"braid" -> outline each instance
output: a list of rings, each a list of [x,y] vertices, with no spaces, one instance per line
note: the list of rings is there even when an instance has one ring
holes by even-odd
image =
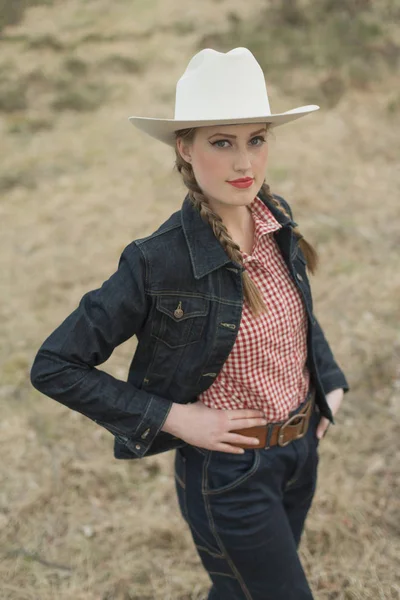
[[[201,216],[204,221],[209,223],[212,228],[214,234],[230,258],[237,263],[243,266],[243,258],[238,245],[234,242],[229,233],[220,216],[213,211],[209,205],[207,197],[204,195],[197,182],[193,170],[192,165],[184,160],[175,146],[176,160],[175,165],[178,171],[182,176],[183,182],[187,188],[189,197],[194,207],[199,211]],[[261,295],[258,289],[246,271],[243,271],[242,276],[244,299],[247,302],[255,317],[268,310]],[[194,134],[194,129],[185,129],[178,132],[180,136],[189,140]]]
[[[293,227],[293,232],[296,236],[298,240],[299,245],[304,254],[309,271],[313,274],[315,273],[318,263],[319,258],[317,252],[310,243],[306,241],[304,237],[300,232],[298,226]],[[280,202],[274,197],[270,191],[270,187],[265,181],[261,188],[261,190],[271,203],[276,207],[284,214],[291,219],[292,217]]]
[[[188,190],[188,195],[194,207],[199,211],[202,218],[205,222],[209,223],[215,236],[221,244],[228,256],[237,263],[243,266],[243,257],[240,250],[240,246],[236,244],[230,235],[220,216],[212,210],[207,198],[203,193],[196,180],[193,169],[191,164],[184,160],[175,145],[175,152],[176,156],[175,167],[181,175],[184,183]],[[245,270],[242,275],[244,298],[255,318],[268,310],[258,288]],[[306,242],[296,226],[293,230],[299,240],[299,244],[304,253],[310,271],[314,272],[317,255],[311,245]],[[287,216],[291,218],[284,207],[272,196],[269,186],[264,182],[261,189],[270,201]],[[195,128],[176,131],[176,138],[180,137],[190,142],[194,139]],[[309,248],[312,251],[310,255]]]
[[[192,166],[188,163],[181,165],[177,165],[178,171],[181,173],[184,183],[188,189],[188,194],[193,205],[200,213],[203,220],[211,225],[213,232],[231,259],[242,265],[242,257],[239,246],[232,240],[224,223],[220,216],[213,211],[210,206],[206,197],[202,192],[195,178]]]

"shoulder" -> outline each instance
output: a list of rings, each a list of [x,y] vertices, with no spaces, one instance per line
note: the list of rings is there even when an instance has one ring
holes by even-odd
[[[181,229],[181,209],[171,214],[163,223],[158,226],[158,228],[148,235],[144,237],[135,239],[134,242],[139,246],[148,244],[151,241],[164,236],[168,237],[168,233],[169,234],[173,235],[174,230]]]
[[[127,258],[130,262],[140,260],[146,262],[146,258],[154,258],[158,255],[164,255],[173,248],[179,248],[181,242],[184,242],[184,238],[181,220],[181,209],[173,213],[162,223],[154,231],[143,237],[136,238],[129,243],[123,250],[123,257]]]

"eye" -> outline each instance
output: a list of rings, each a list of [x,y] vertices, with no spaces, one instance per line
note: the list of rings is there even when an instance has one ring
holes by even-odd
[[[265,137],[261,136],[256,136],[250,140],[250,145],[254,147],[262,146],[265,141],[266,141]],[[212,145],[222,149],[222,148],[226,148],[230,146],[221,145],[226,143],[230,144],[229,140],[223,139],[216,141],[212,143]],[[253,143],[255,139],[256,140],[260,143]]]
[[[229,144],[228,140],[219,140],[211,144],[214,146],[215,146],[218,144],[223,144],[224,142],[228,142]],[[227,146],[217,146],[219,148],[224,148]]]
[[[260,146],[267,140],[262,136],[257,136],[253,138],[252,138],[251,142],[253,142],[255,140],[260,140],[260,144],[255,144],[251,143],[252,146]]]

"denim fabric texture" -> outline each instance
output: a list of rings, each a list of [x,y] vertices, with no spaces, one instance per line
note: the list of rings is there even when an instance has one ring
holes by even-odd
[[[207,600],[312,600],[313,596],[297,553],[308,512],[316,490],[319,440],[316,436],[316,430],[321,414],[315,406],[306,436],[291,442],[286,447],[275,446],[268,449],[249,449],[242,455],[212,451],[190,445],[177,449],[175,455],[175,482],[180,511],[190,530],[198,555],[212,582]]]
[[[93,420],[114,435],[114,457],[121,459],[135,459],[185,446],[186,442],[161,430],[173,402],[190,403],[213,383],[233,347],[240,324],[243,303],[242,266],[230,259],[208,225],[186,196],[180,210],[176,211],[151,235],[133,241],[123,249],[117,269],[100,287],[84,294],[77,307],[47,338],[37,352],[30,374],[32,385],[46,395]],[[306,262],[293,230],[296,223],[281,212],[259,191],[259,195],[282,226],[274,235],[283,257],[304,302],[308,317],[307,363],[316,392],[316,401],[322,415],[334,422],[325,394],[336,388],[349,389],[344,373],[336,362],[322,329],[313,312],[312,296],[306,269]],[[115,348],[135,334],[138,344],[130,365],[127,381],[122,381],[95,367],[107,361]],[[276,197],[291,215],[289,204],[281,196]],[[184,307],[183,316],[175,312],[180,306]]]

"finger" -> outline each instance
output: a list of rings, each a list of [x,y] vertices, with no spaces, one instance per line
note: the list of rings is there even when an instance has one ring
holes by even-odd
[[[232,420],[251,418],[264,417],[266,416],[262,410],[250,409],[239,409],[237,410],[230,410],[226,411],[229,419]]]
[[[316,431],[316,435],[318,439],[322,438],[326,432],[330,424],[330,422],[327,418],[323,417],[321,417],[321,419],[319,423]]]
[[[242,448],[234,446],[232,446],[226,443],[219,443],[216,450],[227,453],[240,454],[244,454],[245,450]]]
[[[328,431],[329,428],[331,424],[329,421],[328,425],[325,430],[322,436],[323,437],[325,436]]]
[[[247,436],[240,434],[230,433],[228,433],[224,435],[223,442],[232,443],[243,444],[256,445],[259,443],[259,439],[255,436]]]
[[[255,418],[249,418],[240,420],[236,420],[232,422],[229,423],[229,427],[230,431],[238,429],[242,429],[257,426],[266,425],[267,421],[266,420],[259,417]]]

